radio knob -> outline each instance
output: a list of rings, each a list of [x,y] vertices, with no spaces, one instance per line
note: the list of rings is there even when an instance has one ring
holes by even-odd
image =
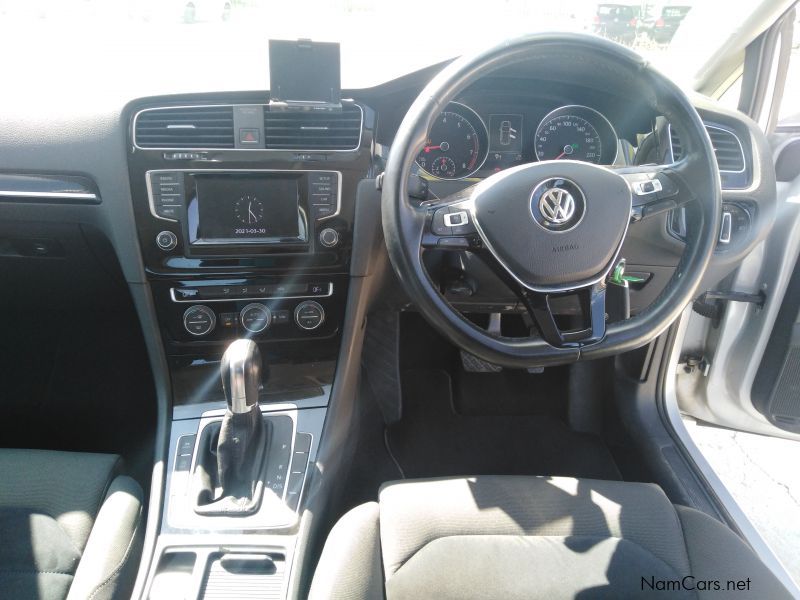
[[[319,237],[320,243],[324,246],[328,248],[332,248],[338,245],[339,241],[339,233],[335,229],[331,228],[325,228],[320,232]]]
[[[166,231],[166,230],[159,233],[156,238],[156,243],[159,248],[164,251],[169,251],[174,249],[177,245],[178,240],[176,235],[171,231]]]
[[[301,303],[297,306],[294,312],[295,323],[302,329],[307,330],[314,330],[321,326],[325,319],[325,313],[323,307],[317,302],[308,300]]]
[[[244,329],[252,333],[259,333],[268,328],[272,320],[272,313],[265,305],[258,303],[252,303],[244,307],[240,314],[240,321]]]
[[[210,308],[204,305],[195,305],[190,307],[184,312],[183,321],[184,327],[189,334],[196,336],[202,336],[211,332],[214,328],[216,324],[216,315]]]

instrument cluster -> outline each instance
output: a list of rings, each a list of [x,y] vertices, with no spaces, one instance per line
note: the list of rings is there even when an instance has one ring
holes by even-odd
[[[455,180],[497,172],[509,167],[531,161],[576,160],[609,166],[615,162],[619,144],[618,137],[610,121],[600,112],[590,107],[574,104],[561,106],[550,111],[534,125],[525,122],[525,115],[518,113],[505,113],[489,114],[485,120],[472,108],[460,102],[450,102],[433,123],[425,143],[417,156],[416,163],[422,173],[436,179]]]

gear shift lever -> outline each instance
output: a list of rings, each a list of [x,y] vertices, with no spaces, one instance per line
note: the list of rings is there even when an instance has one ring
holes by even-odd
[[[260,352],[256,343],[248,339],[240,339],[233,342],[227,349],[222,358],[220,366],[220,374],[227,402],[228,411],[234,414],[243,414],[249,412],[253,406],[258,406],[258,397],[262,365]]]
[[[261,356],[257,344],[250,339],[240,339],[233,342],[224,353],[220,366],[220,374],[227,403],[227,409],[221,423],[211,424],[205,428],[200,444],[202,456],[198,458],[199,487],[198,500],[194,510],[200,514],[250,514],[259,508],[263,486],[263,473],[268,437],[267,429],[259,407],[258,399],[262,368]]]
[[[262,364],[259,349],[254,341],[247,339],[240,339],[233,342],[224,353],[220,367],[220,373],[227,402],[227,410],[222,422],[217,450],[217,457],[219,481],[225,493],[241,494],[251,489],[254,480],[253,473],[253,462],[265,444],[264,433],[264,423],[258,404],[258,397]]]

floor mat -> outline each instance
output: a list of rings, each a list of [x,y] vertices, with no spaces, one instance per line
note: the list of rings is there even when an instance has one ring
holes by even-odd
[[[621,479],[620,474],[607,448],[597,436],[572,432],[563,421],[553,414],[495,415],[469,416],[456,413],[450,376],[447,371],[436,369],[416,369],[403,372],[403,419],[387,429],[387,440],[394,456],[408,478],[483,474],[554,475],[606,479]]]

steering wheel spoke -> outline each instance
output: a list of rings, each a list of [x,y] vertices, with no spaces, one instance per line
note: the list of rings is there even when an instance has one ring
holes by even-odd
[[[627,181],[632,195],[631,223],[674,209],[696,200],[681,171],[679,165],[644,165],[644,166],[613,168],[614,172],[620,175]]]
[[[599,342],[604,338],[606,327],[606,284],[599,283],[565,294],[554,294],[523,291],[521,297],[528,313],[536,324],[543,339],[553,346],[560,348],[581,347]],[[580,307],[582,326],[570,329],[563,329],[557,322],[553,307],[553,300],[568,295],[577,296]]]

